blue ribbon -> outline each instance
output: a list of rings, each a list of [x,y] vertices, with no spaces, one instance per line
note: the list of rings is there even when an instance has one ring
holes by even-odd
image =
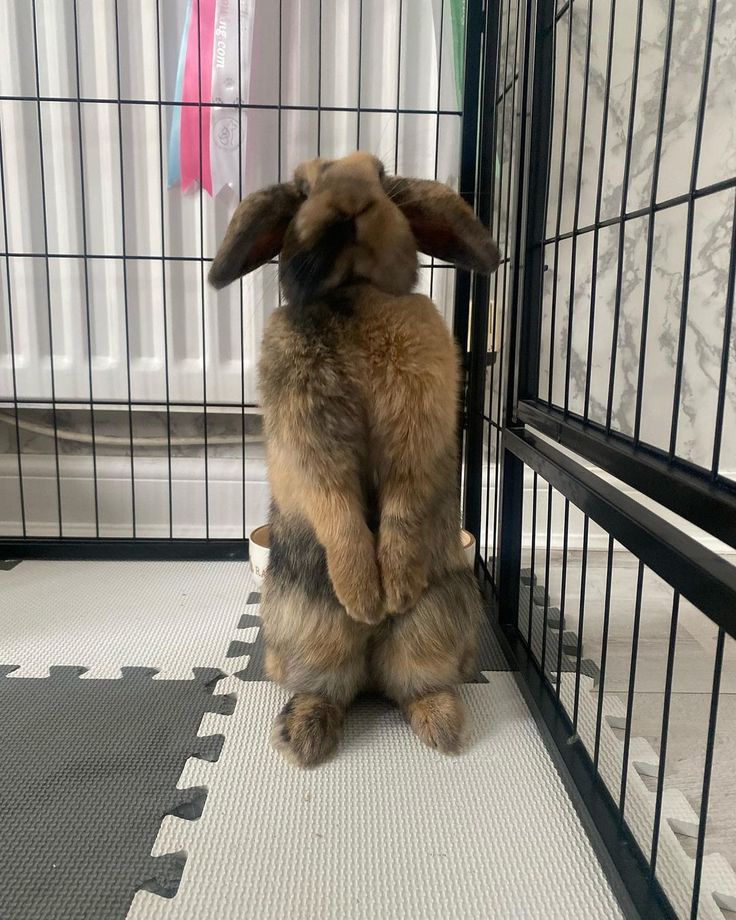
[[[180,153],[181,106],[175,106],[173,113],[168,155],[168,184],[170,188],[181,182]],[[175,101],[181,102],[188,38],[192,9],[192,0],[188,0],[185,21],[183,29],[178,61],[175,94]]]

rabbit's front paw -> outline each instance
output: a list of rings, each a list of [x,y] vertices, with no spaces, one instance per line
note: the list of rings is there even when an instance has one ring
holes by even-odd
[[[426,560],[409,558],[393,551],[390,545],[379,547],[379,565],[387,612],[391,614],[403,613],[415,606],[428,584],[428,574]]]
[[[380,583],[376,572],[375,583],[368,586],[362,591],[356,593],[353,598],[343,601],[348,616],[357,621],[372,625],[379,623],[385,616],[385,606],[380,589]]]
[[[336,580],[333,576],[333,585],[337,596],[340,602],[345,608],[348,616],[357,621],[372,625],[379,623],[385,616],[385,605],[383,599],[379,574],[376,563],[371,554],[371,558],[364,560],[362,565],[357,562],[347,578]]]

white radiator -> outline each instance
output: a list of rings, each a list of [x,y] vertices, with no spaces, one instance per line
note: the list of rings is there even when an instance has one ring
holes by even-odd
[[[187,0],[160,0],[160,23],[152,0],[117,0],[101,0],[76,0],[77,41],[73,0],[35,0],[36,17],[28,0],[7,0],[0,5],[0,119],[4,196],[0,322],[0,402],[81,400],[187,404],[257,402],[255,365],[265,317],[279,303],[276,266],[267,266],[248,279],[239,287],[216,294],[206,286],[206,270],[238,199],[228,188],[216,198],[167,187],[166,159],[173,104],[175,87],[177,59]],[[384,158],[388,169],[457,182],[460,128],[449,6],[438,0],[402,0],[388,0],[323,0],[321,43],[319,0],[283,0],[280,69],[278,2],[255,0],[253,58],[248,95],[249,107],[242,113],[247,125],[242,177],[244,193],[271,182],[288,177],[297,163],[307,157],[343,155],[359,144]],[[435,271],[432,294],[446,316],[451,310],[455,273],[441,267]],[[423,268],[419,287],[429,291],[431,270]],[[441,89],[438,85],[438,38],[442,34]]]

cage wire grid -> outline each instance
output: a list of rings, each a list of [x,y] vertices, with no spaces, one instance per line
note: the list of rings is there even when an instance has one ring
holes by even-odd
[[[729,844],[723,745],[728,743],[727,696],[732,690],[736,589],[733,473],[730,469],[736,413],[733,306],[736,265],[736,146],[734,140],[733,58],[728,51],[736,7],[723,0],[693,4],[615,0],[540,1],[533,4],[499,3],[492,26],[497,51],[486,67],[478,185],[491,193],[486,218],[500,239],[506,259],[490,286],[475,278],[473,302],[489,303],[489,312],[472,311],[465,492],[466,525],[479,536],[479,572],[515,654],[530,704],[547,727],[570,776],[643,916],[719,917],[736,902],[733,850],[724,858],[713,846]],[[690,730],[690,785],[687,803],[676,786],[684,777],[668,753],[683,759],[683,703],[691,703],[682,681],[698,687],[698,737]],[[653,736],[639,735],[647,719]]]
[[[312,156],[336,156],[364,146],[383,158],[389,168],[459,184],[464,15],[456,0],[390,0],[367,7],[363,1],[285,0],[269,5],[237,2],[237,85],[235,102],[202,98],[202,6],[195,4],[198,99],[177,99],[173,88],[184,4],[161,0],[138,14],[127,2],[92,4],[79,0],[62,8],[38,0],[4,7],[6,59],[0,93],[0,180],[3,208],[4,302],[0,366],[5,458],[2,525],[7,537],[34,538],[186,537],[242,539],[264,517],[267,503],[262,486],[265,477],[259,439],[256,355],[264,320],[279,301],[275,262],[217,298],[206,289],[206,269],[237,200],[265,183],[288,179],[296,163]],[[167,185],[167,154],[174,113],[196,108],[199,125],[199,176],[203,166],[202,124],[206,114],[233,113],[239,135],[237,180],[213,201],[199,184],[185,196]],[[433,297],[450,324],[454,317],[454,268],[432,259],[421,261],[419,288]],[[157,488],[148,483],[152,446],[158,451]],[[29,35],[32,55],[22,56],[12,36]],[[38,473],[40,446],[52,457]],[[113,448],[125,462],[109,472]],[[31,493],[42,488],[45,500],[40,510]],[[229,451],[230,469],[222,471],[224,451]],[[243,47],[253,45],[249,67]],[[80,431],[67,431],[70,417]],[[87,28],[95,40],[82,40]]]

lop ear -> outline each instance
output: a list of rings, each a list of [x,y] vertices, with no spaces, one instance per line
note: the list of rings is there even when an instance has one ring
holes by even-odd
[[[241,202],[236,209],[208,274],[209,283],[216,289],[220,289],[241,276],[250,272],[276,256],[281,250],[286,230],[303,200],[292,182],[273,186],[250,195]]]
[[[395,176],[384,179],[384,186],[388,196],[400,209],[408,220],[417,242],[418,249],[426,254],[452,263],[461,268],[490,274],[497,268],[500,260],[499,250],[490,233],[481,223],[464,200],[446,185],[432,180],[410,179]]]

